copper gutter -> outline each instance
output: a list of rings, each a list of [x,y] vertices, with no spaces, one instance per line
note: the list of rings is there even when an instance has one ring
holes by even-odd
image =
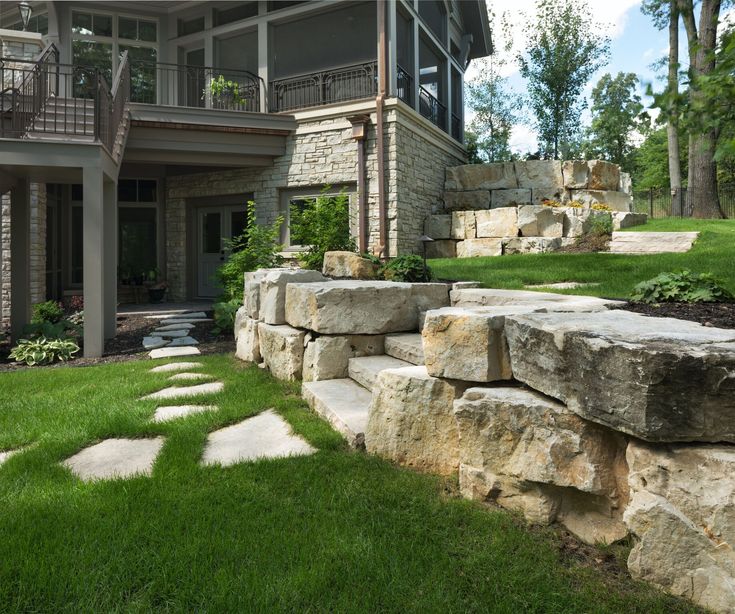
[[[388,251],[386,225],[385,176],[384,141],[383,118],[383,105],[386,93],[386,38],[385,34],[386,28],[386,1],[378,0],[377,4],[378,16],[378,94],[376,98],[376,144],[378,179],[378,204],[379,238],[376,253],[377,257],[388,258]]]

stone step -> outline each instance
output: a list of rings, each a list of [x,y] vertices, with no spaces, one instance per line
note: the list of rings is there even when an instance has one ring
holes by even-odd
[[[344,436],[352,447],[364,449],[364,435],[367,425],[372,394],[353,380],[345,378],[341,379],[306,382],[302,384],[302,395],[311,409],[324,418],[340,433]]]
[[[385,353],[389,356],[416,365],[425,365],[422,337],[420,333],[401,333],[399,334],[387,335],[385,338]]]
[[[609,253],[635,254],[668,253],[683,253],[689,251],[700,233],[697,232],[613,232]]]
[[[411,364],[403,360],[385,355],[363,357],[353,358],[349,360],[349,374],[350,378],[371,392],[380,372],[386,369],[400,368],[411,366]]]

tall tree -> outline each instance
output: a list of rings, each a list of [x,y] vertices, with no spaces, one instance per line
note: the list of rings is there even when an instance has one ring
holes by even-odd
[[[636,74],[619,72],[615,77],[608,73],[604,74],[592,90],[592,104],[591,108],[592,118],[589,132],[591,149],[598,155],[621,166],[627,171],[631,171],[631,159],[634,149],[631,138],[634,131],[640,126],[643,107],[640,97],[637,92],[638,80]]]
[[[518,56],[521,75],[527,80],[529,101],[535,118],[535,127],[539,136],[540,151],[545,158],[558,158],[562,144],[572,141],[580,130],[580,115],[586,103],[581,92],[594,72],[605,63],[609,46],[609,38],[599,36],[600,25],[594,22],[586,0],[537,0],[537,14],[535,19],[528,19],[524,27],[526,47]]]

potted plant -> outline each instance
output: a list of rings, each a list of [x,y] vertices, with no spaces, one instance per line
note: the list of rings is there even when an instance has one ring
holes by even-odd
[[[159,303],[163,301],[167,287],[167,283],[164,281],[159,281],[148,287],[149,299],[150,303]]]

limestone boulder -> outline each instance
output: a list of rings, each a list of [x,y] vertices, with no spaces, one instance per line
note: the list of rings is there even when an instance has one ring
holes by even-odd
[[[444,206],[447,211],[474,210],[489,209],[491,200],[489,190],[469,190],[458,192],[444,192]]]
[[[376,263],[353,252],[345,251],[331,251],[324,254],[323,268],[322,272],[324,276],[340,279],[375,279],[377,275],[377,271],[379,267]]]
[[[607,205],[614,211],[621,211],[626,212],[632,210],[632,196],[623,192],[613,191],[571,190],[571,199],[582,203],[587,207],[597,204],[603,204]]]
[[[517,212],[517,222],[520,235],[526,237],[534,237],[539,236],[539,229],[537,221],[538,215],[545,208],[539,205],[525,205],[523,206],[519,206]]]
[[[246,318],[248,318],[247,308],[244,305],[238,309],[236,313],[235,318],[233,332],[235,338],[237,338],[238,333],[244,322]]]
[[[449,306],[449,297],[450,287],[444,283],[411,283],[411,304],[417,315],[432,310],[438,309]]]
[[[442,474],[452,474],[458,470],[458,443],[457,426],[453,413],[453,402],[464,390],[465,384],[440,379],[429,376],[425,367],[416,366],[381,371],[374,386],[365,438],[367,451],[407,466],[424,471]]]
[[[258,334],[262,359],[265,365],[276,378],[291,381],[298,380],[302,377],[304,349],[305,332],[286,325],[271,325],[260,322],[258,326]]]
[[[254,319],[259,319],[260,301],[260,282],[268,273],[283,269],[261,269],[254,271],[244,273],[244,291],[243,302],[248,316]]]
[[[516,178],[514,164],[510,163],[474,164],[447,168],[445,178],[445,189],[450,191],[469,190],[476,190],[513,189],[519,186]]]
[[[621,310],[586,313],[560,313],[532,314],[506,317],[505,326],[514,377],[541,392],[562,401],[581,417],[648,441],[668,442],[701,441],[735,441],[735,331],[705,327],[693,322],[675,319],[649,317]]]
[[[252,318],[245,316],[237,326],[235,334],[236,346],[236,355],[239,359],[247,362],[260,363],[261,359],[258,321]]]
[[[592,209],[568,207],[564,209],[563,230],[563,236],[575,238],[580,237],[590,232],[596,224],[602,224],[611,219],[611,213],[603,211],[597,211]]]
[[[550,160],[530,160],[528,161],[518,161],[514,163],[519,187],[529,189],[543,187],[543,188],[552,187],[563,188],[562,161]]]
[[[481,239],[469,239],[457,242],[456,247],[456,255],[459,258],[494,256],[501,256],[503,253],[504,239],[496,238],[483,238]]]
[[[453,240],[436,240],[426,244],[426,252],[427,258],[454,258],[457,254],[457,248],[456,250],[457,241]]]
[[[564,161],[562,166],[563,182],[564,188],[569,189],[587,189],[589,181],[589,167],[587,161],[579,160],[572,160],[570,161]]]
[[[379,334],[417,330],[418,313],[412,298],[412,284],[395,282],[344,280],[312,283],[292,283],[287,286],[285,311],[287,322],[292,326],[325,334],[341,335],[348,334]]]
[[[626,212],[615,212],[612,214],[613,226],[613,230],[620,230],[640,225],[646,224],[648,220],[648,216],[644,213]]]
[[[491,194],[490,207],[494,209],[502,207],[515,207],[526,204],[530,204],[532,199],[532,194],[530,189],[509,189],[505,190],[493,190]]]
[[[557,293],[522,290],[475,288],[453,289],[450,293],[450,304],[454,307],[522,306],[532,306],[537,312],[546,312],[557,311],[561,312],[578,311],[597,311],[604,310],[610,307],[623,304],[622,302],[594,297],[559,294]]]
[[[532,204],[537,205],[542,205],[547,201],[555,201],[561,203],[565,197],[565,191],[563,187],[559,186],[540,186],[532,188]]]
[[[501,208],[476,212],[475,216],[476,224],[476,234],[477,238],[494,238],[513,237],[518,236],[518,210],[514,207],[503,207]]]
[[[472,239],[476,237],[476,211],[454,211],[451,215],[451,238],[459,240]]]
[[[629,481],[632,498],[623,518],[638,540],[628,559],[628,567],[634,577],[650,582],[676,595],[688,598],[701,606],[723,613],[735,611],[735,554],[731,545],[735,542],[735,447],[727,445],[649,445],[633,441],[628,445],[627,457],[630,473]]]
[[[349,359],[359,357],[380,355],[384,354],[385,339],[383,335],[353,335],[335,336],[323,335],[313,339],[308,342],[304,351],[302,378],[304,382],[348,378]]]
[[[268,324],[280,325],[286,323],[285,310],[286,290],[288,285],[292,283],[303,283],[328,281],[326,277],[317,271],[298,269],[281,269],[268,272],[260,281],[260,295],[259,299],[260,307],[259,319]]]
[[[592,160],[588,162],[589,172],[589,181],[587,186],[590,190],[617,191],[620,184],[620,167],[616,164],[600,160]]]
[[[564,213],[562,209],[554,207],[543,207],[537,214],[537,220],[538,236],[550,238],[560,238],[563,234]]]
[[[544,253],[556,251],[561,247],[561,238],[541,237],[519,237],[510,239],[505,242],[504,254],[515,254]]]
[[[424,229],[425,234],[436,241],[450,239],[451,237],[451,228],[452,216],[445,214],[437,214],[435,215],[431,215],[426,218]]]

